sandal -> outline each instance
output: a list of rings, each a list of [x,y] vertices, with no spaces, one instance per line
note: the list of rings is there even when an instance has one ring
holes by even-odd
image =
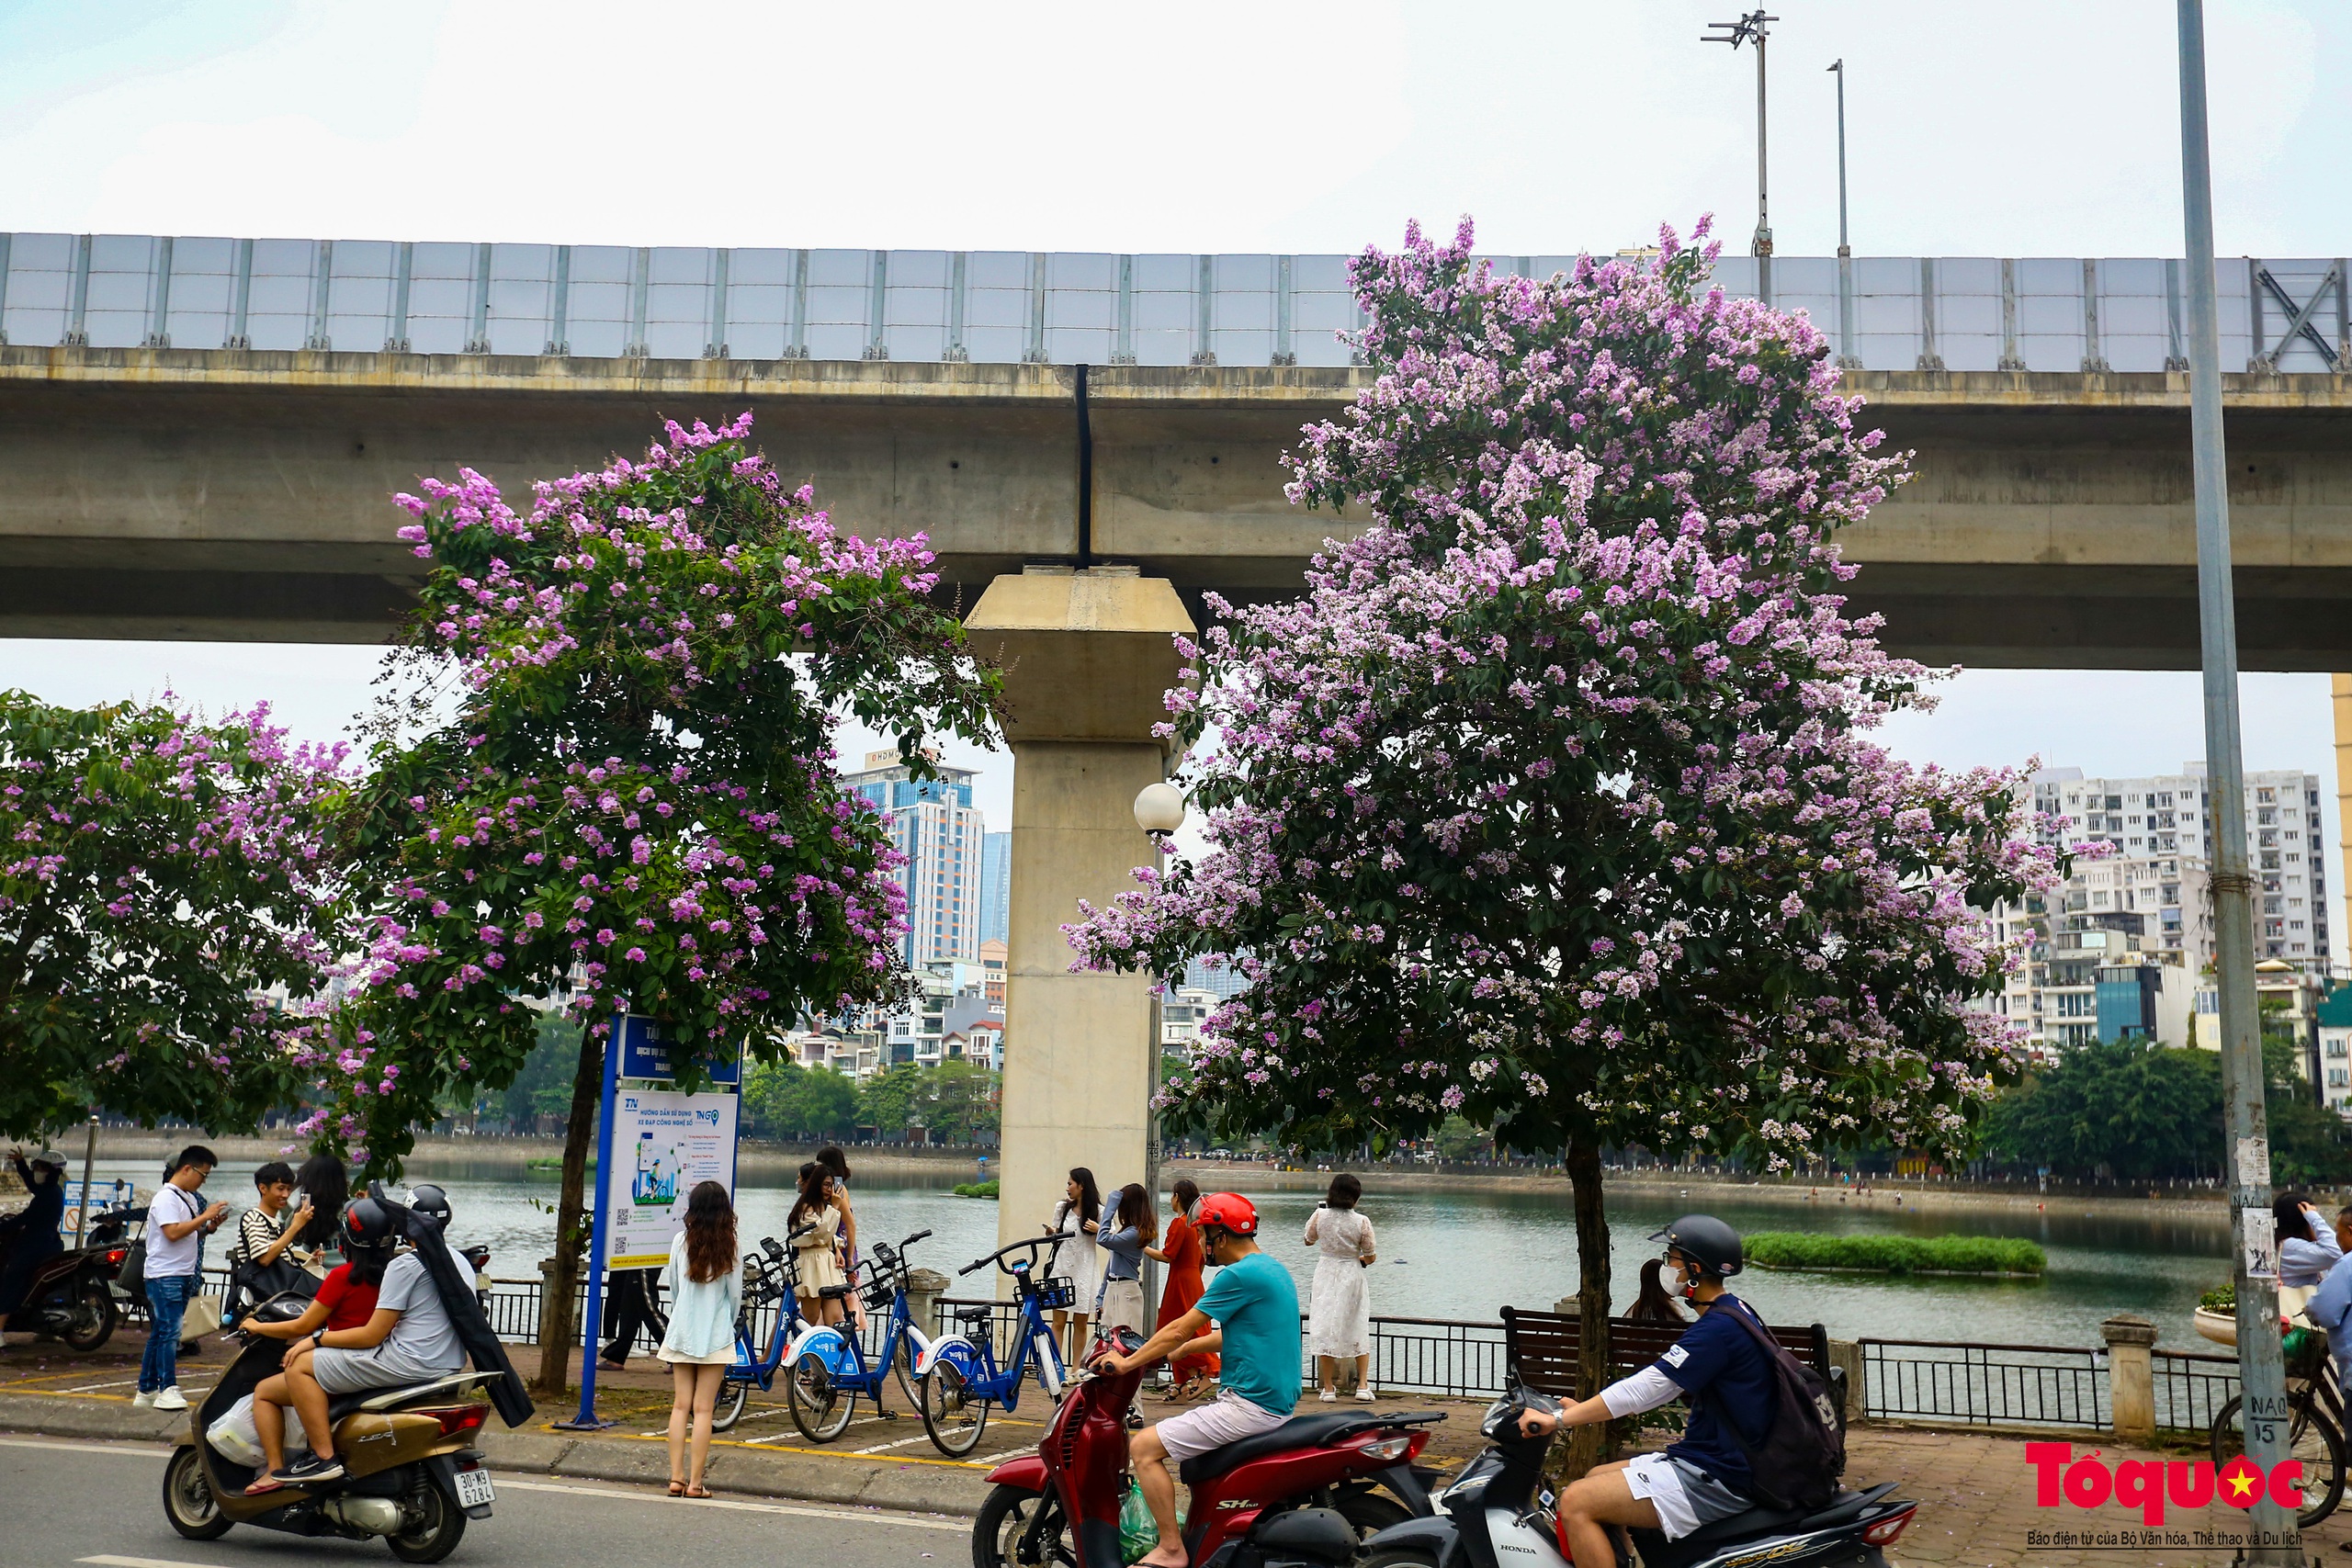
[[[244,1489],[244,1496],[262,1496],[285,1488],[285,1483],[270,1473],[265,1472]]]
[[[669,1482],[667,1487],[667,1495],[672,1497],[680,1497],[686,1495],[686,1484],[684,1481],[673,1479]]]
[[[714,1494],[706,1486],[698,1484],[688,1486],[683,1495],[689,1499],[710,1499]]]

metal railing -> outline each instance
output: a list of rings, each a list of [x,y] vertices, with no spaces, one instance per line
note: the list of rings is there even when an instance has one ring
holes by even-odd
[[[1500,1323],[1466,1323],[1426,1318],[1375,1316],[1371,1319],[1372,1339],[1371,1382],[1381,1391],[1463,1398],[1491,1398],[1502,1393],[1506,1369],[1505,1334]],[[988,1306],[999,1358],[1009,1355],[1020,1315],[1013,1303],[974,1298],[941,1298],[933,1314],[933,1331],[946,1332],[954,1309]],[[1317,1369],[1306,1347],[1306,1318],[1301,1314],[1301,1386],[1317,1382]]]
[[[2108,1425],[2109,1378],[2103,1351],[2032,1346],[1864,1338],[1859,1342],[1864,1371],[1864,1415],[1874,1419],[1954,1421],[1972,1426],[2045,1426],[2100,1429]]]
[[[2218,1410],[2239,1393],[2238,1360],[2233,1354],[2152,1350],[2154,1404],[2158,1427],[2201,1431],[2209,1429]]]
[[[860,360],[1168,366],[1348,366],[1361,314],[1340,254],[1159,254],[582,245],[0,232],[0,343],[27,346],[559,356],[582,359]],[[1724,290],[1810,313],[1845,365],[1876,370],[2157,372],[2186,367],[2181,262],[2159,258],[1817,257],[1723,255],[1713,272]],[[2342,259],[2243,259],[2220,268],[2223,365],[2256,372],[2341,370],[2352,349]],[[1486,256],[1500,273],[1542,278],[1576,265],[1575,254]]]

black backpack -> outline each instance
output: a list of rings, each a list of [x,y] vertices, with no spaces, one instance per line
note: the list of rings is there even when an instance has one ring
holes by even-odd
[[[1732,1312],[1732,1315],[1756,1342],[1772,1373],[1772,1416],[1761,1443],[1751,1447],[1728,1408],[1715,1399],[1721,1424],[1749,1462],[1753,1492],[1759,1502],[1781,1509],[1819,1509],[1834,1499],[1846,1467],[1844,1412],[1840,1399],[1815,1368],[1793,1356],[1766,1331],[1751,1309]]]

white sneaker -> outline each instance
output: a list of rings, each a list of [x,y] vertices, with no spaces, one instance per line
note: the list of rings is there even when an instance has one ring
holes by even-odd
[[[1317,1398],[1322,1402],[1336,1402],[1338,1395],[1336,1390],[1328,1388],[1320,1391]]]
[[[133,1408],[149,1408],[155,1403],[155,1392],[143,1390],[135,1393],[132,1402]]]
[[[1355,1396],[1358,1401],[1368,1403],[1374,1401],[1375,1395],[1374,1389],[1368,1385],[1362,1385],[1357,1389]]]
[[[153,1406],[155,1410],[166,1412],[181,1412],[188,1409],[188,1404],[177,1387],[174,1385],[157,1393],[153,1398]]]

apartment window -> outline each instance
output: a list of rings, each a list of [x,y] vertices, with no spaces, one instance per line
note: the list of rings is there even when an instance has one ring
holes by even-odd
[[[2120,795],[2108,795],[2105,800],[2105,807],[2109,812],[2121,810],[2122,803]]]

